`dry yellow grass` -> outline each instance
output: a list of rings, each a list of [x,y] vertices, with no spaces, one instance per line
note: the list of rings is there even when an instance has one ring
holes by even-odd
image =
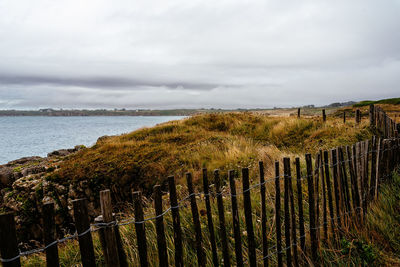
[[[225,113],[200,115],[177,121],[168,122],[154,127],[141,129],[125,135],[112,137],[98,141],[96,145],[91,148],[85,149],[63,162],[58,170],[50,175],[50,179],[54,179],[61,183],[71,183],[87,180],[96,192],[113,184],[120,188],[116,192],[122,199],[129,195],[131,188],[138,188],[149,192],[155,183],[163,183],[166,177],[170,175],[182,176],[187,170],[196,173],[202,168],[227,170],[255,166],[259,160],[263,160],[270,164],[275,160],[281,158],[283,153],[290,155],[302,155],[307,152],[314,153],[320,149],[328,149],[336,146],[349,144],[372,137],[366,119],[359,127],[350,122],[345,124],[339,119],[330,116],[325,124],[319,117],[300,119],[293,117],[270,117],[265,115],[252,113]]]

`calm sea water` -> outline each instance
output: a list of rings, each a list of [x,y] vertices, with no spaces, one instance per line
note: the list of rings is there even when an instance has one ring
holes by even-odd
[[[97,117],[0,117],[0,165],[13,160],[28,156],[45,156],[52,151],[64,148],[73,148],[74,146],[82,144],[86,146],[92,146],[100,136],[109,135],[116,135],[130,132],[145,126],[153,126],[159,123],[184,118],[176,116],[132,116],[114,117],[101,116]]]

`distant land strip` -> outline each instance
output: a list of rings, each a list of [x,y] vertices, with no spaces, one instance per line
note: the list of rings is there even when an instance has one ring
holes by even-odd
[[[244,109],[240,108],[236,109],[219,109],[211,108],[207,109],[203,108],[199,109],[169,109],[163,110],[141,109],[132,110],[124,109],[98,109],[94,110],[86,109],[51,109],[51,108],[35,110],[0,110],[0,116],[188,116],[203,113],[228,112],[265,112],[273,110],[291,110],[296,108],[294,107],[290,108],[266,108]],[[343,103],[335,103],[318,108],[335,108],[352,105],[356,102],[347,102]],[[318,107],[313,105],[302,106],[301,108],[310,109],[314,109]]]

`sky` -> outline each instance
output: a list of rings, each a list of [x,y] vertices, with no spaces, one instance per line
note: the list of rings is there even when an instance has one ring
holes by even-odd
[[[400,96],[400,0],[302,1],[276,0],[272,1],[200,0],[139,1],[135,0],[0,0],[0,109],[77,108],[148,108],[152,109],[195,108],[263,108],[297,106],[312,104],[319,105],[352,100],[379,99]]]

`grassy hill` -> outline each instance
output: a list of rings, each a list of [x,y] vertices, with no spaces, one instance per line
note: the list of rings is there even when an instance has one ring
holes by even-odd
[[[142,189],[148,198],[145,207],[145,214],[153,214],[151,195],[153,185],[158,184],[165,185],[165,178],[170,175],[175,175],[178,183],[178,193],[181,199],[187,195],[184,173],[188,171],[193,173],[196,190],[201,191],[201,168],[220,169],[222,178],[226,180],[227,170],[233,169],[239,172],[242,167],[250,167],[250,179],[255,183],[258,178],[258,161],[263,160],[266,165],[266,177],[273,177],[273,162],[287,156],[304,158],[305,153],[314,153],[321,149],[328,149],[341,145],[347,145],[370,138],[373,134],[365,117],[359,126],[350,121],[345,124],[337,116],[330,116],[325,124],[319,116],[311,116],[299,119],[295,116],[273,117],[258,113],[239,113],[207,114],[194,116],[186,119],[164,123],[151,128],[144,128],[128,134],[100,139],[93,147],[81,150],[53,166],[46,176],[27,179],[24,183],[32,182],[34,186],[25,191],[20,188],[11,188],[4,199],[9,203],[20,203],[19,218],[30,219],[25,223],[31,227],[19,231],[36,229],[35,222],[41,219],[31,209],[35,202],[31,198],[40,199],[45,198],[55,200],[57,209],[57,223],[68,224],[70,200],[82,197],[88,198],[94,215],[99,213],[98,199],[100,190],[111,189],[116,212],[119,218],[131,217],[130,194],[131,189]],[[350,229],[337,244],[327,242],[322,245],[321,258],[323,265],[400,265],[398,258],[400,247],[398,241],[400,234],[397,230],[400,222],[396,209],[390,208],[400,206],[398,195],[400,190],[400,178],[396,176],[394,186],[384,188],[380,200],[374,204],[367,216],[366,227]],[[192,239],[194,235],[190,207],[185,207],[180,210],[183,230],[185,262],[189,265],[196,265],[196,250]],[[121,227],[122,239],[131,264],[138,263],[138,253],[134,225]],[[60,246],[60,257],[63,266],[73,266],[79,262],[79,249],[75,240]],[[257,190],[252,194],[253,214],[257,247],[257,253],[261,254],[260,197]],[[154,221],[146,222],[149,257],[153,265],[157,265],[157,245]],[[224,196],[230,252],[233,256],[234,248],[229,198]],[[268,183],[267,188],[267,218],[273,218],[273,183]],[[169,213],[165,218],[168,248],[173,248],[172,220]],[[44,264],[44,255],[40,254],[23,260],[26,266],[40,266]],[[104,265],[100,242],[94,233],[97,262]],[[270,247],[275,244],[274,220],[268,219]],[[202,215],[203,239],[206,245],[209,238],[205,229],[208,220]],[[241,230],[245,229],[242,200],[239,196]],[[198,203],[201,214],[205,209],[203,197],[199,197]],[[215,215],[214,222],[217,226],[217,206],[214,200],[211,206]],[[247,257],[247,244],[244,237],[243,253]],[[211,252],[207,250],[207,260],[211,263]],[[173,250],[169,250],[169,259],[173,261]],[[217,241],[220,247],[220,239],[217,233]],[[304,217],[308,223],[308,212]],[[240,182],[237,189],[241,191]]]
[[[355,127],[352,123],[344,124],[335,119],[330,119],[324,124],[320,118],[310,119],[298,119],[294,117],[274,118],[258,114],[246,113],[230,113],[226,114],[215,114],[199,115],[182,120],[165,123],[151,128],[142,129],[125,135],[112,137],[100,140],[93,147],[82,150],[63,162],[58,170],[48,178],[61,183],[72,183],[87,180],[96,188],[116,183],[119,187],[118,191],[124,187],[129,195],[130,188],[139,188],[147,192],[157,183],[162,183],[168,175],[182,176],[186,171],[199,172],[202,168],[226,170],[239,167],[254,166],[259,159],[268,159],[268,163],[284,154],[303,154],[307,152],[313,153],[320,149],[349,144],[369,138],[372,134],[369,130],[366,122],[359,127]],[[124,192],[114,192],[119,195],[124,199]]]
[[[399,105],[400,103],[400,98],[391,98],[389,99],[385,99],[374,101],[367,100],[359,102],[353,105],[353,107],[358,107],[369,106],[371,104],[384,104]]]

